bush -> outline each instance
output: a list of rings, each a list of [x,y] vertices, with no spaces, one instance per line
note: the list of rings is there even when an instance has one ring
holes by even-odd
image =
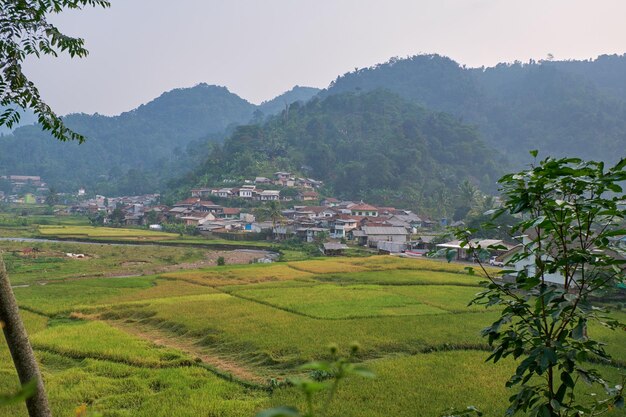
[[[223,256],[221,256],[217,258],[217,265],[220,266],[224,266],[226,264],[225,259]]]

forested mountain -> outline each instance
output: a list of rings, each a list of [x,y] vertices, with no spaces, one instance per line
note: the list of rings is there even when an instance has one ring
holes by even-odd
[[[624,56],[601,57],[594,61],[577,62],[577,61],[501,64],[492,68],[468,69],[447,58],[436,55],[422,55],[404,59],[393,59],[386,63],[348,73],[338,78],[321,94],[326,96],[347,91],[369,91],[381,88],[397,93],[403,97],[435,109],[452,113],[477,126],[490,147],[504,152],[515,166],[529,161],[528,150],[538,148],[543,155],[576,156],[612,161],[623,155],[623,146],[626,142],[626,102],[624,98],[625,87]]]
[[[258,108],[264,115],[272,115],[277,114],[283,111],[291,104],[295,102],[300,102],[305,103],[320,92],[321,89],[309,87],[295,86],[295,87],[271,100],[266,101],[260,104]]]
[[[502,171],[495,152],[490,151],[480,139],[477,130],[444,113],[430,111],[389,92],[379,91],[364,93],[346,93],[329,96],[323,99],[315,98],[303,105],[295,103],[279,116],[275,116],[262,125],[241,126],[221,145],[216,145],[206,161],[196,172],[195,177],[187,177],[184,182],[188,185],[214,184],[223,179],[248,178],[260,175],[269,175],[278,170],[297,172],[325,181],[328,193],[348,199],[363,199],[377,203],[404,206],[434,207],[445,203],[450,191],[466,179],[487,189],[493,189],[496,179]]]
[[[154,192],[160,190],[164,181],[182,174],[205,157],[208,151],[207,142],[223,140],[226,131],[237,125],[249,122],[257,107],[222,87],[201,84],[191,88],[173,90],[134,110],[111,117],[99,115],[73,114],[64,118],[68,126],[86,136],[88,140],[82,146],[75,143],[60,143],[36,126],[28,126],[17,129],[14,133],[0,138],[0,174],[40,175],[58,190],[69,191],[84,185],[90,191],[109,195]]]
[[[559,61],[546,61],[543,65],[553,66],[560,70],[580,75],[591,81],[604,92],[622,99],[626,101],[626,54],[616,55],[602,55],[593,60],[589,60],[579,61],[575,60]]]
[[[437,55],[420,55],[354,71],[339,77],[325,90],[297,86],[279,97],[256,106],[229,92],[226,88],[201,84],[193,88],[173,90],[134,110],[112,117],[97,115],[73,114],[65,118],[67,125],[90,138],[84,145],[57,142],[34,126],[26,126],[0,138],[0,174],[41,175],[58,190],[69,191],[83,185],[90,191],[109,195],[164,191],[169,180],[181,177],[207,159],[214,143],[220,143],[234,132],[223,148],[219,147],[210,155],[219,165],[204,167],[204,175],[219,166],[229,174],[252,175],[275,168],[307,171],[323,178],[342,196],[372,198],[378,201],[390,201],[396,198],[383,195],[386,186],[398,193],[400,180],[407,198],[423,199],[453,182],[446,177],[452,173],[474,177],[474,183],[493,187],[493,173],[499,165],[510,171],[530,161],[529,150],[540,149],[540,155],[575,156],[612,161],[624,156],[626,140],[626,55],[603,56],[591,61],[547,61],[498,65],[492,68],[466,68],[448,58]],[[467,145],[470,136],[485,155],[486,167],[477,166],[465,172],[464,160],[444,158],[442,141],[456,141],[458,131],[466,132],[465,140],[445,150],[455,155],[462,150],[476,163],[475,148]],[[425,144],[409,156],[386,147],[394,141]],[[435,118],[446,128],[438,134],[427,121]],[[417,126],[416,131],[405,131],[399,120],[411,122],[406,126]],[[254,147],[239,146],[248,135]],[[383,89],[394,94],[364,94]],[[236,128],[249,122],[262,126]],[[346,113],[345,109],[359,109],[356,114]],[[230,160],[219,157],[215,152],[227,155]],[[250,133],[258,129],[261,139]],[[417,120],[407,116],[414,110]],[[407,186],[412,180],[420,186]],[[494,164],[491,155],[501,162]]]

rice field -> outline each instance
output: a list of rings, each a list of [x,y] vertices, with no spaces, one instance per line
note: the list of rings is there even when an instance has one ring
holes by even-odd
[[[76,226],[72,225],[39,225],[38,230],[39,234],[45,237],[80,238],[84,238],[95,239],[99,238],[112,239],[110,238],[123,240],[127,239],[136,240],[146,240],[150,241],[157,240],[175,239],[179,236],[178,234],[140,229],[111,228],[107,227],[99,227],[80,225]]]
[[[153,245],[119,245],[40,242],[22,242],[0,241],[0,247],[7,270],[14,285],[90,277],[100,277],[142,275],[158,272],[162,268],[178,264],[199,262],[207,257],[207,249],[191,247],[172,247]],[[67,253],[84,254],[85,258],[70,258]]]
[[[337,344],[343,355],[354,340],[362,346],[357,358],[376,373],[376,380],[351,379],[341,386],[329,417],[438,416],[451,407],[477,406],[488,416],[503,415],[510,392],[504,385],[516,364],[508,360],[495,365],[486,363],[486,342],[478,332],[498,316],[498,312],[467,304],[480,289],[481,277],[468,275],[462,265],[426,260],[376,256],[367,258],[339,258],[258,265],[226,266],[164,273],[138,277],[76,279],[75,272],[61,265],[59,275],[67,273],[67,280],[14,289],[44,373],[55,416],[76,416],[76,408],[83,406],[106,417],[191,416],[253,417],[258,410],[284,404],[302,405],[304,400],[296,389],[287,387],[266,391],[267,381],[302,375],[298,366],[308,361],[328,359],[328,344]],[[619,361],[626,362],[626,331],[611,332],[595,324],[588,332],[609,343],[608,349]],[[17,383],[5,345],[0,345],[0,392],[12,391]],[[0,416],[26,416],[23,406],[0,408]],[[618,381],[619,368],[604,367],[610,381]]]

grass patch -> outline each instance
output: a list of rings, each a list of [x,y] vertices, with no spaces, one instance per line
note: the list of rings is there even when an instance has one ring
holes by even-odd
[[[72,358],[82,359],[87,358],[102,359],[134,365],[152,367],[175,366],[192,363],[190,358],[172,349],[163,348],[142,340],[137,339],[103,322],[77,321],[63,323],[38,332],[31,337],[31,342],[35,349],[49,351]]]
[[[505,387],[505,383],[515,370],[515,363],[511,360],[503,360],[496,364],[483,362],[487,353],[474,351],[449,351],[381,359],[370,362],[366,365],[376,373],[376,379],[351,378],[346,380],[339,389],[328,416],[335,417],[375,417],[386,416],[405,417],[442,415],[451,408],[464,409],[470,405],[476,406],[487,416],[503,415],[507,407],[507,399],[513,392]],[[297,390],[291,388],[276,391],[271,400],[273,405],[292,404],[304,407],[303,398]],[[601,369],[615,385],[620,381],[617,370],[605,367]],[[581,382],[579,392],[582,398],[584,393],[589,391]],[[613,416],[624,416],[623,409],[607,414]]]
[[[131,298],[137,292],[150,289],[154,286],[156,277],[139,277],[135,278],[108,278],[77,280],[65,282],[51,283],[44,286],[40,285],[33,285],[29,287],[14,289],[18,302],[22,307],[49,315],[53,315],[72,312],[77,306],[86,305],[106,304],[120,298]]]
[[[266,373],[276,370],[286,370],[305,361],[323,358],[328,344],[335,342],[342,346],[347,346],[356,339],[364,346],[363,357],[378,357],[400,352],[415,353],[447,346],[452,347],[475,346],[484,344],[478,332],[488,321],[496,318],[496,313],[488,312],[481,314],[472,313],[406,316],[392,316],[329,320],[322,320],[291,313],[277,308],[224,294],[217,294],[173,299],[160,299],[137,305],[118,306],[107,310],[103,317],[135,321],[137,325],[154,326],[171,333],[173,337],[184,337],[189,338],[232,360],[241,361]]]
[[[337,286],[333,285],[319,285],[311,287],[252,289],[245,288],[234,293],[241,296],[313,317],[331,319],[365,317],[418,315],[433,314],[445,314],[446,310],[417,300],[417,297],[409,296],[383,289],[379,286],[365,285]]]
[[[269,281],[278,281],[308,278],[312,276],[310,273],[292,269],[288,265],[280,263],[260,265],[252,265],[225,267],[215,267],[206,269],[190,271],[183,271],[164,274],[162,276],[167,278],[184,280],[202,285],[217,286],[239,285],[259,283]]]
[[[417,270],[394,269],[390,270],[357,272],[349,273],[331,273],[315,276],[315,279],[322,282],[330,282],[340,284],[360,284],[395,285],[421,285],[425,284],[436,285],[453,285],[477,287],[483,278],[464,274],[426,270]]]
[[[89,412],[100,413],[105,417],[182,417],[211,415],[227,417],[252,416],[260,409],[268,407],[268,398],[265,393],[246,389],[235,383],[220,379],[208,371],[199,367],[165,368],[142,368],[101,360],[88,359],[80,361],[69,361],[66,357],[46,352],[38,354],[43,364],[47,390],[51,405],[53,416],[72,417],[76,415],[74,409],[85,403]],[[2,408],[0,415],[20,417],[28,417],[24,405],[20,404],[12,407]],[[0,392],[7,392],[12,383],[4,374],[0,373]]]
[[[136,246],[120,245],[66,243],[17,242],[0,241],[0,251],[4,251],[4,258],[12,284],[22,284],[43,281],[60,280],[76,277],[91,277],[121,275],[139,275],[157,272],[160,268],[185,262],[194,262],[205,258],[206,249],[185,247],[166,247],[155,245]],[[65,253],[82,253],[88,257],[82,259],[74,259],[67,257]],[[24,250],[37,249],[35,256],[24,255]]]
[[[45,237],[80,238],[87,238],[91,239],[98,238],[111,238],[124,240],[127,239],[152,240],[161,240],[178,238],[178,234],[172,233],[153,231],[141,229],[135,229],[115,228],[78,225],[67,226],[67,225],[56,226],[48,225],[40,225],[38,228],[39,233]]]

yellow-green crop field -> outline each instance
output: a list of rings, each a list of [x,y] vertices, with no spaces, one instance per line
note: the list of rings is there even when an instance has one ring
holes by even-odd
[[[0,241],[0,249],[13,284],[17,285],[48,281],[85,277],[96,277],[140,275],[157,271],[163,267],[183,263],[189,263],[199,261],[205,258],[207,250],[199,247],[176,247],[153,245],[124,245],[41,242],[22,242]],[[79,259],[68,257],[68,253],[85,255],[84,259]]]
[[[83,241],[136,243],[141,244],[149,243],[174,244],[187,246],[210,247],[222,247],[227,248],[231,247],[270,248],[273,243],[264,241],[236,241],[198,236],[184,236],[174,233],[148,230],[140,228],[95,227],[87,225],[70,223],[57,225],[35,224],[27,230],[35,229],[30,233],[23,236],[50,239],[77,240]],[[3,229],[7,236],[22,236],[15,233],[20,229],[0,227],[0,236],[3,236]]]
[[[113,238],[122,240],[127,239],[160,240],[173,239],[179,236],[174,233],[170,233],[140,229],[132,229],[116,228],[88,226],[44,225],[40,225],[38,229],[41,235],[46,237],[55,236],[53,237],[76,238]]]
[[[362,346],[357,358],[376,373],[376,379],[348,379],[341,385],[328,417],[440,416],[452,407],[478,406],[488,416],[503,415],[511,392],[504,384],[515,368],[514,360],[504,360],[496,365],[483,362],[488,354],[486,343],[478,333],[498,316],[498,312],[467,304],[480,289],[481,276],[468,275],[462,265],[428,260],[375,256],[366,258],[340,258],[286,262],[264,265],[225,266],[124,278],[81,277],[85,270],[75,268],[69,263],[60,263],[55,275],[64,279],[14,289],[44,375],[55,416],[76,416],[76,408],[85,403],[89,412],[109,417],[139,417],[254,416],[259,410],[285,404],[303,406],[304,400],[295,388],[268,389],[270,379],[279,381],[303,373],[297,368],[304,362],[328,358],[328,344],[336,343],[344,355],[354,340]],[[588,333],[610,344],[607,349],[621,363],[626,362],[626,331],[609,331],[599,326],[591,326]],[[18,383],[5,345],[0,345],[0,393],[14,391]],[[13,265],[14,276],[26,283],[36,282],[35,273]],[[0,416],[27,416],[23,405],[0,408]],[[597,365],[611,382],[619,383],[619,367]],[[620,320],[626,318],[626,314],[614,312]],[[607,416],[624,416],[615,410]],[[184,256],[184,251],[171,257]]]

